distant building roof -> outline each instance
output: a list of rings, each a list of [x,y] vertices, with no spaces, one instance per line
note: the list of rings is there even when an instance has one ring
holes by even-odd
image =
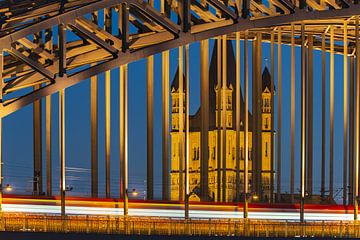
[[[267,67],[267,65],[264,69],[263,73],[262,74],[262,91],[265,91],[266,88],[268,88],[268,90],[271,90],[271,76],[269,71]]]

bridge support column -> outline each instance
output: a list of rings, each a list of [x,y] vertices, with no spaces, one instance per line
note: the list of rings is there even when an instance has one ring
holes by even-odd
[[[153,134],[154,112],[154,58],[155,57],[151,56],[147,58],[147,199],[152,201],[153,197],[153,189],[154,181],[153,174],[154,170],[153,167],[154,163],[153,154],[153,146],[154,148],[153,139]]]
[[[274,42],[275,34],[273,30],[271,33],[270,45],[271,71],[270,76],[271,74],[271,84],[270,88],[271,96],[271,139],[270,144],[271,142],[270,169],[270,202],[273,203],[274,201],[274,176],[275,178],[274,172],[275,166],[274,168],[275,162],[274,164],[275,158],[275,144],[274,117],[274,112],[275,114],[274,107],[274,92],[275,86],[274,88],[275,72],[275,65],[274,67],[275,61],[275,57],[274,48],[275,40]]]
[[[154,163],[153,150],[154,146],[153,142],[154,136],[153,131],[154,133],[154,56],[149,56],[147,59],[147,200],[153,200],[154,172]],[[149,5],[153,7],[154,5],[154,0],[149,0]]]
[[[300,222],[304,222],[304,214],[305,192],[305,187],[306,189],[305,180],[305,174],[306,168],[305,170],[306,160],[306,140],[307,142],[306,135],[306,116],[307,110],[306,101],[307,91],[306,84],[307,80],[306,73],[306,58],[305,35],[305,26],[303,22],[301,25],[301,155],[300,178],[301,176],[300,183],[301,196],[300,203]]]
[[[351,204],[353,203],[354,195],[353,189],[354,183],[354,148],[354,123],[355,125],[354,119],[355,115],[354,114],[354,105],[355,91],[356,93],[355,86],[355,58],[353,54],[351,57],[350,55],[350,89],[349,87],[350,93],[350,100],[349,109],[350,107],[349,116],[350,119],[349,124],[349,164],[348,168],[349,172],[349,176],[348,183],[349,181],[348,203]]]
[[[42,110],[42,100],[40,99],[33,102],[33,144],[34,166],[33,164],[34,169],[33,178],[33,195],[41,195],[42,193],[43,174],[42,167]],[[42,32],[36,32],[34,36],[33,42],[37,45],[42,44]],[[34,91],[41,89],[41,84],[33,87]]]
[[[45,119],[46,125],[45,123],[45,128],[46,156],[46,192],[47,196],[52,196],[52,145],[51,136],[52,118],[51,120],[52,113],[51,100],[52,96],[50,95],[46,96],[45,103],[45,110],[46,112]],[[49,51],[51,53],[53,53],[53,34],[52,29],[49,29],[45,31],[45,49]]]
[[[334,27],[330,25],[330,97],[329,95],[330,99],[329,98],[330,104],[330,153],[329,174],[329,196],[331,200],[333,197],[333,173],[334,151],[334,129],[333,131],[334,125]]]
[[[178,61],[179,71],[179,91],[178,89],[179,95],[179,199],[180,201],[184,199],[184,178],[183,174],[184,168],[184,160],[185,156],[184,151],[185,144],[184,143],[184,86],[183,81],[184,83],[183,74],[183,46],[179,46],[179,57]]]
[[[123,214],[126,220],[128,213],[128,68],[127,64],[120,66],[120,182],[120,196],[123,200],[123,206],[124,212]],[[126,227],[126,222],[125,225]]]
[[[42,109],[41,104],[42,106],[42,100],[38,100],[33,103],[33,140],[34,160],[34,164],[33,187],[33,195],[40,195],[42,192],[42,182],[43,178],[42,169]],[[40,89],[40,85],[36,85],[35,87],[34,85],[34,91]]]
[[[189,88],[189,45],[185,45],[185,82],[186,80],[185,87],[185,119],[185,171],[185,219],[188,220],[189,218],[189,198],[190,194],[189,183],[189,162],[190,152],[189,145],[190,145],[189,130]]]
[[[313,191],[313,41],[314,39],[312,35],[308,35],[308,46],[307,67],[308,71],[307,76],[307,89],[308,93],[307,102],[307,129],[308,132],[307,137],[307,159],[306,170],[307,174],[306,180],[307,178],[306,185],[306,190],[310,197]],[[306,69],[305,72],[306,75]]]
[[[163,51],[162,54],[162,199],[165,201],[169,199],[169,115],[170,117],[169,108],[169,91],[170,93],[169,84],[170,79],[169,74],[169,51]],[[169,17],[169,6],[167,1],[161,1],[161,13]]]
[[[343,205],[347,205],[347,168],[348,150],[347,152],[348,146],[348,50],[347,29],[347,23],[345,20],[344,25],[344,37],[343,35],[344,57],[344,76],[343,74],[344,80],[344,150],[343,169]]]
[[[110,198],[111,193],[110,176],[110,161],[111,139],[111,98],[110,99],[111,92],[111,72],[110,70],[105,72],[105,188],[106,198]],[[108,32],[108,33],[112,33],[111,22],[112,24],[112,9],[110,8],[105,8],[104,11],[104,30]],[[97,184],[98,186],[98,181]]]
[[[98,76],[97,75],[90,77],[90,107],[91,129],[91,183],[91,196],[95,199],[98,195]],[[98,25],[98,12],[94,12],[92,15],[92,22]]]
[[[97,76],[93,76],[90,80],[90,101],[91,129],[91,195],[93,198],[97,197],[98,193],[98,80]]]
[[[321,196],[325,198],[325,177],[326,157],[325,155],[326,139],[326,90],[326,40],[325,33],[323,33],[322,36],[322,45],[321,49],[322,55],[322,147],[321,152],[322,150],[321,167]]]
[[[294,200],[294,172],[295,150],[295,119],[295,28],[294,24],[291,24],[291,156],[290,183],[290,193],[291,201],[293,204]]]
[[[120,118],[120,179],[120,196],[123,200],[123,205],[124,227],[125,234],[127,233],[128,201],[128,64],[120,65],[120,81],[119,85],[120,89],[120,108],[119,112]],[[121,15],[118,20],[119,30],[120,30],[119,34],[122,40],[122,52],[128,52],[129,34],[129,12],[130,6],[125,2],[118,6],[119,16]]]
[[[249,76],[248,71],[249,71],[248,60],[248,31],[245,31],[244,42],[244,82],[245,106],[244,113],[245,111],[244,133],[244,211],[244,218],[248,218],[248,204],[249,190],[248,192],[249,182],[248,169],[249,151],[248,153],[249,148],[248,125],[249,121],[248,110],[249,104],[248,99],[249,101],[248,86],[249,88],[248,81]]]
[[[64,89],[59,91],[59,136],[60,164],[60,185],[61,205],[61,216],[65,218],[65,187],[66,189],[65,180],[65,91]]]
[[[227,170],[227,165],[226,142],[226,102],[227,96],[226,98],[227,88],[227,36],[223,34],[222,39],[222,91],[221,98],[222,104],[221,102],[222,108],[221,106],[222,112],[221,116],[222,136],[222,199],[223,203],[228,201],[227,196],[227,175],[226,168]]]
[[[2,119],[0,116],[0,215],[2,214],[2,210],[3,194],[3,166],[2,141]],[[3,78],[4,62],[3,49],[0,49],[0,104],[4,103],[2,102],[3,98],[2,94],[3,90]]]
[[[236,88],[235,86],[236,92],[236,124],[235,122],[236,130],[236,194],[235,199],[238,203],[240,201],[240,197],[239,199],[241,189],[240,188],[240,167],[241,169],[240,162],[241,157],[240,154],[240,124],[241,118],[240,120],[241,113],[240,115],[241,107],[241,92],[240,71],[240,32],[236,32],[236,43],[235,41],[236,49]]]
[[[221,64],[221,45],[222,47],[221,41],[221,37],[218,37],[216,42],[217,46],[217,83],[218,91],[217,100],[218,104],[217,115],[217,202],[221,202],[221,165],[223,156],[221,153],[221,110],[220,106],[221,98],[221,69],[222,71]]]
[[[110,99],[111,91],[111,80],[110,71],[106,71],[105,74],[105,189],[106,197],[110,199],[110,157],[111,131],[110,133],[111,125],[111,120],[110,122],[111,116],[111,109],[110,111],[111,105]],[[98,185],[98,181],[96,184]]]
[[[257,64],[256,59],[257,55],[256,53],[257,43],[256,45],[257,40],[256,38],[251,42],[252,46],[252,50],[251,54],[252,60],[252,92],[252,141],[252,149],[251,156],[252,162],[251,179],[252,177],[251,183],[251,187],[250,192],[254,193],[257,189],[257,167],[256,154],[255,149],[259,149],[256,145],[257,143],[256,138],[257,140],[257,133],[256,126],[257,128],[256,121],[257,123],[256,116],[257,118],[256,109],[256,91],[257,87],[256,86],[257,82],[253,79],[257,79],[256,72],[257,74],[256,68]]]
[[[51,95],[50,95],[46,97],[46,114],[45,118],[46,124],[46,190],[47,196],[52,196],[52,159],[51,155],[52,151],[51,136],[51,130],[52,124],[51,115],[52,117],[51,111],[52,107],[51,106]]]
[[[52,110],[51,103],[51,95],[50,95],[46,97],[46,118],[45,116],[46,122],[46,178],[47,184],[46,182],[47,191],[46,189],[47,195],[48,196],[52,196],[52,159],[51,155],[52,151],[51,136],[51,130],[52,124],[51,115],[52,117],[51,108]]]
[[[359,58],[360,54],[359,27],[359,16],[356,16],[355,21],[355,25],[356,47],[356,86],[355,117],[355,152],[354,181],[355,181],[354,186],[354,220],[358,220],[358,212],[359,190],[359,153],[359,140],[360,118],[360,66],[360,62]]]
[[[256,117],[255,137],[256,145],[255,151],[256,171],[256,191],[260,200],[260,201],[264,201],[262,191],[263,188],[262,183],[263,170],[262,172],[262,112],[262,34],[257,32],[256,39],[257,37],[256,46],[256,55],[255,59],[256,63],[255,74],[256,78],[252,81],[257,83],[253,85],[255,85],[256,90],[255,91],[256,95],[254,104],[256,108],[254,109]]]
[[[169,114],[169,74],[169,51],[164,51],[162,54],[162,199],[165,201],[169,199]]]
[[[278,92],[277,96],[278,108],[277,131],[277,196],[276,198],[277,202],[281,201],[281,148],[281,141],[282,119],[282,44],[281,46],[282,40],[282,36],[281,27],[279,27],[278,30],[278,37],[277,41],[278,49],[278,59],[277,63],[278,71]]]
[[[208,53],[209,51],[208,40],[202,40],[200,43],[200,85],[201,107],[200,109],[201,113],[201,145],[200,143],[201,149],[201,155],[200,159],[201,163],[200,171],[201,169],[200,175],[201,175],[200,179],[201,201],[208,201],[209,195],[208,183],[209,159],[209,153],[208,148],[209,150],[208,141],[209,137],[208,133],[209,123],[209,78]]]
[[[65,190],[66,186],[65,179],[65,89],[61,89],[59,92],[59,143],[60,165],[60,186],[61,208],[61,215],[64,219],[65,215]],[[66,26],[63,24],[58,25],[59,39],[59,78],[66,78]]]

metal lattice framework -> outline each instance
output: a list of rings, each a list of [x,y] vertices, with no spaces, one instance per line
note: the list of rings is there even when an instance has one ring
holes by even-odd
[[[312,112],[307,119],[306,97],[311,88],[307,89],[306,80],[313,81],[312,77],[306,77],[306,48],[309,52],[308,60],[312,62],[312,53],[315,48],[322,51],[324,61],[326,51],[330,51],[330,132],[330,145],[333,144],[333,109],[334,53],[344,54],[344,68],[348,68],[346,57],[350,56],[351,66],[355,68],[354,59],[360,50],[359,39],[359,23],[360,5],[357,1],[339,0],[302,0],[298,1],[278,0],[261,1],[245,0],[163,0],[156,1],[117,0],[19,1],[0,1],[0,119],[29,104],[34,103],[34,129],[41,129],[41,113],[39,100],[56,92],[60,92],[60,148],[61,170],[61,200],[65,197],[64,102],[64,89],[91,77],[92,173],[92,195],[97,197],[97,99],[93,97],[97,91],[96,75],[106,71],[106,195],[110,196],[109,170],[110,152],[110,96],[110,77],[109,70],[120,67],[120,146],[122,193],[124,200],[125,216],[127,212],[127,64],[147,57],[148,101],[147,129],[148,133],[148,199],[153,199],[153,145],[152,141],[153,110],[153,54],[163,53],[163,122],[163,150],[168,146],[168,114],[169,54],[168,50],[179,47],[179,76],[186,75],[185,79],[179,80],[179,92],[190,85],[183,82],[189,80],[189,67],[188,44],[200,41],[201,83],[201,102],[207,105],[208,97],[208,39],[217,37],[225,50],[227,38],[237,40],[236,59],[240,59],[239,40],[244,39],[244,49],[248,48],[248,41],[252,40],[255,68],[254,73],[261,74],[261,42],[271,42],[271,58],[274,62],[274,43],[292,45],[291,60],[291,96],[291,129],[291,196],[294,201],[294,171],[295,53],[294,46],[301,46],[301,187],[301,220],[304,220],[305,185],[312,191],[312,180],[305,183],[305,160],[313,158],[305,155],[307,143],[312,146],[312,137],[306,137],[306,124],[312,124]],[[349,164],[350,183],[355,185],[353,196],[358,197],[358,171],[351,173],[350,168],[359,169],[359,132],[350,141],[350,160]],[[359,90],[350,93],[351,103],[357,102],[356,108],[350,106],[350,135],[359,128]],[[208,167],[206,161],[201,162],[201,186],[202,196],[207,195]],[[47,164],[51,167],[50,130],[51,116],[46,114],[46,126]],[[41,159],[41,130],[34,132],[34,159]],[[188,106],[180,99],[180,114],[186,114],[185,123],[181,122],[179,132],[188,132]],[[208,120],[202,120],[201,143],[203,149],[207,149]],[[37,184],[41,185],[41,161],[34,160],[34,177],[39,178]],[[333,197],[333,154],[331,149],[330,158],[330,196]],[[168,195],[168,173],[163,175],[163,199]],[[163,174],[168,171],[168,150],[163,151]],[[237,147],[237,192],[240,192],[239,161],[239,147]],[[188,169],[184,171],[185,197],[189,195],[188,182]],[[245,50],[245,88],[248,80],[248,54]],[[237,141],[239,141],[240,111],[237,107]],[[244,217],[247,217],[247,184],[245,184],[245,198]],[[180,151],[184,154],[184,168],[187,169],[184,141]],[[248,143],[245,139],[245,159],[248,159]],[[47,181],[47,193],[51,196],[51,182]],[[240,71],[236,72],[236,80],[240,87]],[[47,168],[47,179],[51,179],[51,168]],[[226,190],[226,177],[224,173],[222,187]],[[226,73],[226,61],[219,67]],[[260,143],[259,134],[255,132],[255,142]],[[51,107],[49,98],[47,98],[47,114]],[[200,158],[209,159],[205,150]],[[359,76],[360,66],[357,60],[356,70]],[[249,166],[245,165],[245,183]],[[312,168],[307,167],[308,175],[312,174]],[[65,214],[65,206],[62,200],[62,213]],[[345,129],[344,142],[349,138]],[[343,84],[348,84],[346,72]],[[308,64],[309,71],[313,72],[312,64]],[[223,139],[224,154],[226,149],[226,141]],[[348,120],[347,108],[343,118]],[[344,159],[344,173],[348,167]],[[225,58],[226,52],[217,52]],[[277,53],[281,60],[281,47]],[[259,94],[255,86],[252,93]],[[281,73],[281,61],[277,65]],[[271,176],[273,194],[274,180]],[[206,114],[206,105],[201,114]],[[347,181],[344,174],[344,189]],[[274,65],[272,61],[272,74],[274,73]],[[275,164],[273,154],[271,165]],[[237,93],[237,103],[241,96]],[[226,156],[222,155],[222,160],[226,161]],[[189,92],[186,88],[186,100]],[[227,131],[224,124],[223,132]],[[262,127],[257,126],[256,132]],[[348,98],[346,91],[344,98]],[[322,171],[322,180],[325,175]]]
[[[205,1],[161,1],[160,11],[153,7],[148,3],[132,1],[10,1],[2,2],[0,8],[1,18],[0,45],[4,53],[2,83],[2,104],[0,108],[0,116],[5,116],[41,98],[77,83],[99,73],[139,59],[144,58],[169,49],[193,42],[239,31],[250,30],[262,31],[269,33],[275,27],[303,21],[312,26],[310,31],[314,34],[321,33],[330,24],[341,26],[344,18],[354,15],[360,11],[360,6],[349,1],[308,1],[292,3],[288,1],[271,1],[267,4],[255,1],[244,1],[241,6],[240,1],[230,1],[226,4],[222,1],[217,0]],[[58,38],[51,29],[60,24],[64,25],[81,39],[69,41],[64,38],[64,43],[54,44],[53,38]],[[105,21],[110,25],[103,29],[98,24],[99,20],[96,12],[106,8]],[[111,33],[111,21],[112,15],[118,15],[118,32]],[[62,56],[65,60],[66,65],[63,70],[68,74],[64,77],[59,77],[59,62]],[[41,37],[32,42],[33,36],[45,30],[45,42],[41,42]],[[341,36],[343,30],[339,27],[336,36]],[[349,30],[349,39],[354,40],[354,34]],[[41,88],[36,90],[28,89],[41,84]],[[290,34],[289,26],[282,32]],[[300,4],[308,5],[301,10]]]

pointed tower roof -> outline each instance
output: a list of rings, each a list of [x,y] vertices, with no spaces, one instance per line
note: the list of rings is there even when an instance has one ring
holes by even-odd
[[[173,89],[178,90],[179,80],[179,68],[177,68],[176,72],[171,85],[171,92],[172,90]]]
[[[215,40],[214,46],[210,62],[209,75],[209,130],[216,129],[216,94],[215,90],[217,86],[217,40]],[[233,89],[232,95],[233,123],[233,130],[236,126],[236,116],[235,112],[236,106],[236,65],[234,51],[233,46],[231,41],[227,41],[227,87],[232,87]],[[194,115],[190,116],[190,131],[200,131],[201,122],[200,113],[201,105],[198,110]],[[266,87],[268,87],[270,91],[271,77],[269,71],[266,66],[262,75],[262,86],[263,92]],[[241,114],[240,118],[243,122],[245,118],[245,105],[241,88],[240,91],[240,104]],[[179,73],[178,68],[171,85],[171,89],[178,90],[179,77]],[[252,115],[249,110],[249,132],[252,128]],[[241,130],[243,130],[243,124],[241,124]],[[184,90],[185,88],[186,81],[184,81]]]
[[[262,74],[262,91],[264,92],[267,87],[270,92],[271,88],[271,76],[267,66],[266,66]]]

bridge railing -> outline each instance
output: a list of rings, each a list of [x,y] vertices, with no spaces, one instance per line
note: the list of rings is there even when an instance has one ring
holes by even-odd
[[[310,236],[325,237],[349,237],[354,238],[360,236],[360,223],[352,221],[336,221],[306,222],[302,223],[286,221],[254,220],[232,219],[228,220],[200,219],[194,219],[187,221],[180,219],[174,219],[135,217],[131,217],[125,218],[121,216],[68,216],[64,219],[59,216],[48,215],[3,214],[0,219],[0,231],[46,232],[65,232],[88,233],[111,234],[161,235],[179,235],[234,236],[278,237]]]

